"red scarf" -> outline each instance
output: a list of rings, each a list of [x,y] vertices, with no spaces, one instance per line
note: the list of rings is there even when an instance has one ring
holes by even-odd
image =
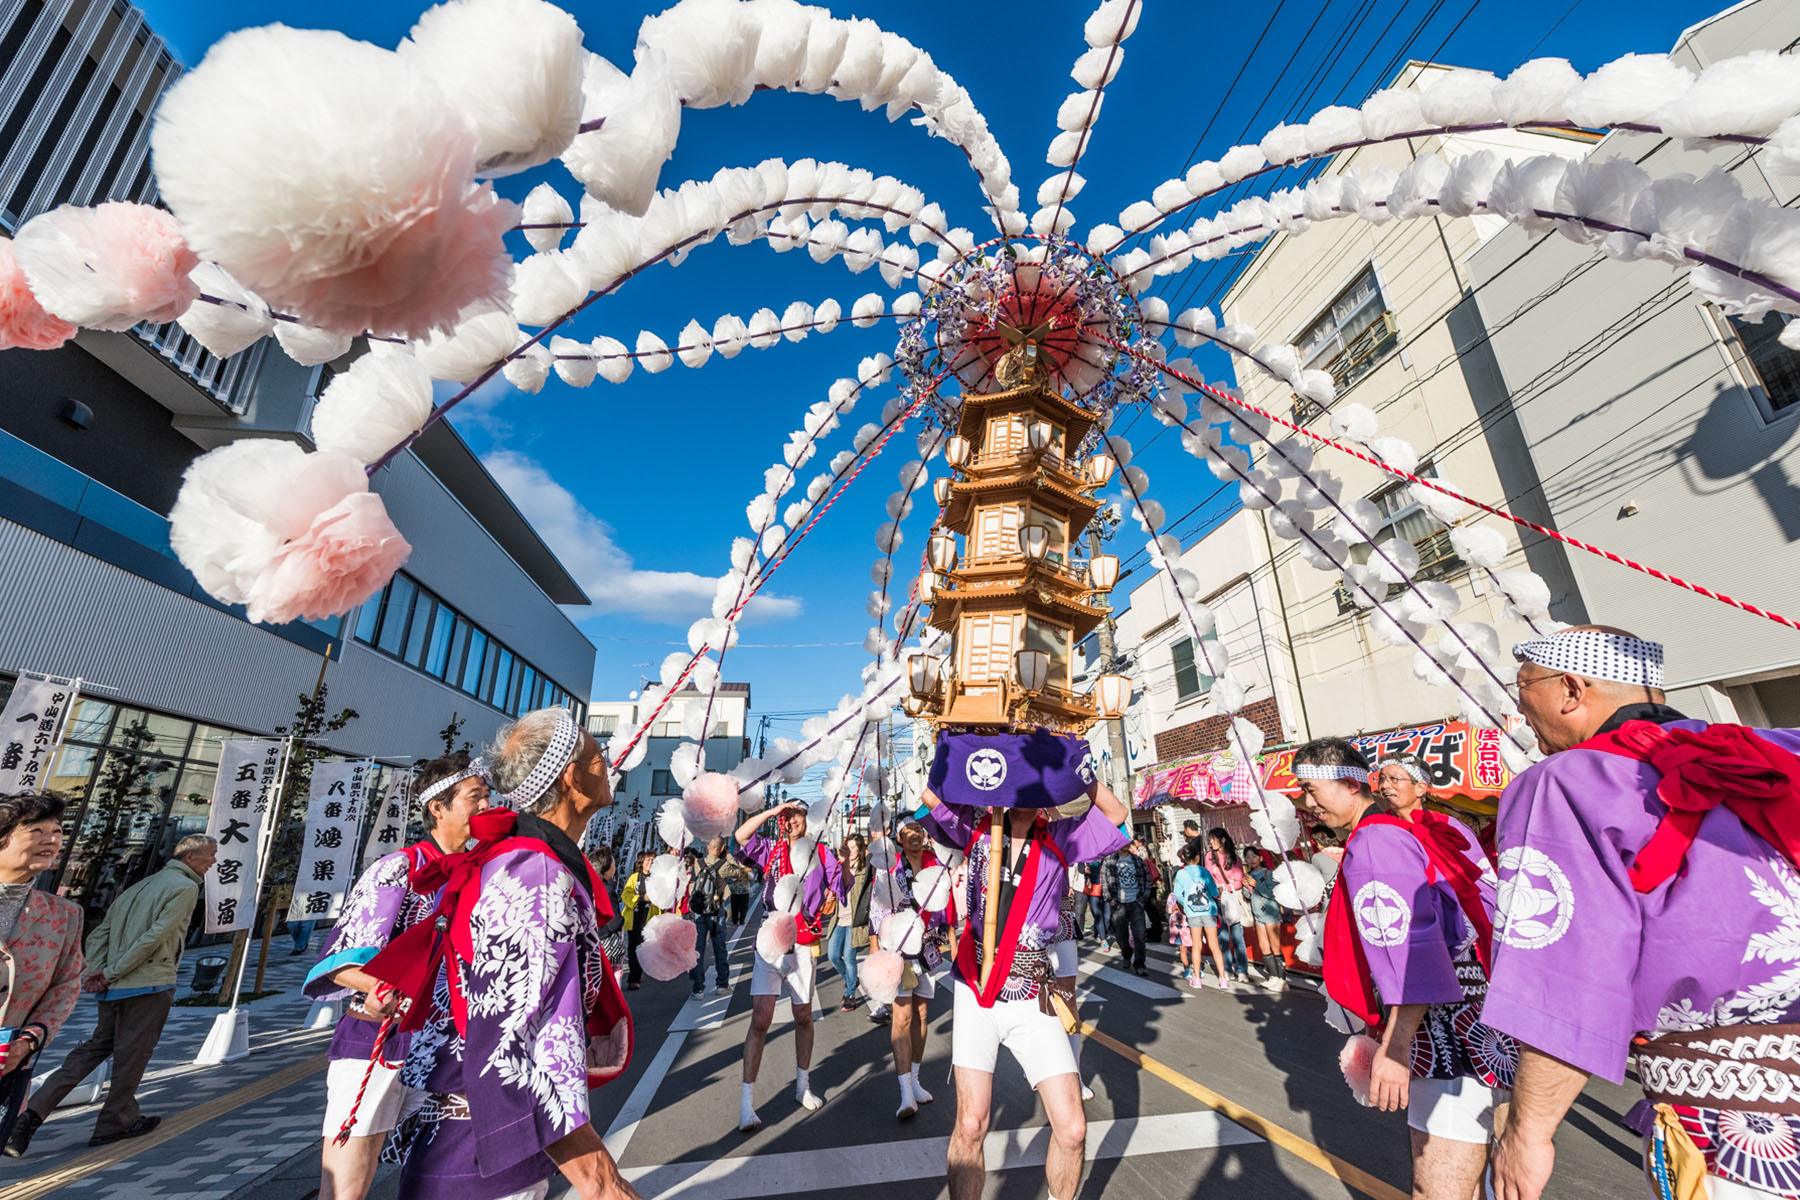
[[[1025,863],[1005,925],[999,932],[993,967],[985,988],[980,986],[982,956],[972,911],[959,941],[956,962],[958,972],[974,992],[979,1004],[985,1008],[992,1007],[1010,974],[1016,946],[1030,908],[1039,868],[1045,852],[1053,854],[1066,870],[1066,857],[1045,834],[1048,827],[1047,817],[1040,811],[1026,843]],[[965,849],[967,857],[989,833],[989,828],[979,828]],[[999,896],[987,896],[986,904],[998,904]],[[998,847],[989,846],[989,854],[998,853]],[[1034,846],[1041,852],[1030,853]]]
[[[480,896],[482,867],[502,854],[531,850],[557,859],[555,851],[541,839],[512,835],[517,814],[506,808],[491,808],[472,815],[470,824],[476,848],[449,854],[440,853],[413,867],[408,884],[413,892],[425,895],[440,893],[434,911],[394,939],[362,969],[398,990],[410,1003],[396,1021],[394,1032],[412,1032],[423,1026],[429,1014],[433,989],[440,967],[447,967],[452,1015],[459,1033],[467,1035],[468,1015],[463,973],[474,959],[470,918]],[[603,950],[602,991],[586,1022],[590,1043],[589,1083],[594,1087],[622,1073],[628,1065],[632,1043],[630,1011]],[[610,897],[584,857],[589,890],[601,925],[613,917]],[[591,1050],[596,1042],[608,1047],[601,1063],[593,1062]]]
[[[765,870],[776,883],[793,872],[791,860],[791,846],[787,838],[777,838],[769,855]],[[817,914],[809,915],[802,911],[796,913],[796,944],[809,946],[818,944],[823,934],[821,917]],[[822,850],[815,842],[814,867],[822,866]],[[804,880],[800,898],[802,909],[804,905]]]
[[[1475,949],[1484,973],[1491,973],[1492,920],[1481,900],[1477,884],[1482,872],[1465,854],[1470,847],[1467,837],[1446,818],[1409,821],[1389,814],[1374,813],[1365,816],[1344,840],[1345,851],[1359,832],[1372,824],[1403,828],[1418,840],[1427,855],[1427,884],[1448,881],[1464,915],[1476,933]],[[1384,1022],[1361,938],[1357,931],[1346,886],[1339,886],[1333,893],[1325,918],[1323,974],[1328,996],[1379,1034]]]
[[[1575,748],[1602,751],[1646,763],[1660,775],[1655,794],[1667,809],[1651,839],[1637,854],[1629,871],[1635,890],[1646,894],[1677,874],[1707,812],[1722,804],[1748,828],[1780,852],[1792,864],[1800,868],[1800,758],[1742,725],[1715,724],[1698,731],[1667,727],[1645,720],[1631,720],[1615,731],[1595,736]]]

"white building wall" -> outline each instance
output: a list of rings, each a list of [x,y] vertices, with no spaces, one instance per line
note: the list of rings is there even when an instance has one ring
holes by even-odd
[[[1673,270],[1659,263],[1620,263],[1554,234],[1536,239],[1510,228],[1470,258],[1481,310],[1494,334],[1493,347],[1558,529],[1624,556],[1790,616],[1796,612],[1800,574],[1800,404],[1771,415],[1764,407],[1756,371],[1737,360],[1739,340]],[[1590,618],[1666,642],[1672,701],[1699,717],[1790,725],[1800,723],[1800,634],[1583,552],[1569,557]],[[1654,177],[1725,170],[1747,196],[1789,204],[1794,194],[1766,174],[1760,157],[1736,148],[1701,149],[1647,135],[1611,134],[1596,148],[1595,157],[1628,157]],[[1691,69],[1756,49],[1784,49],[1800,37],[1800,2],[1755,0],[1727,11],[1686,33],[1671,57]]]
[[[1295,343],[1365,268],[1371,265],[1397,327],[1397,346],[1366,374],[1341,390],[1337,404],[1361,403],[1379,414],[1382,433],[1407,440],[1433,464],[1438,475],[1476,498],[1497,502],[1530,488],[1531,462],[1513,427],[1486,425],[1502,399],[1471,299],[1468,258],[1499,229],[1494,219],[1456,221],[1436,217],[1376,225],[1355,218],[1318,224],[1298,236],[1278,235],[1265,244],[1224,298],[1223,320],[1255,326],[1262,341]],[[1313,736],[1352,734],[1442,717],[1457,710],[1455,694],[1424,683],[1413,674],[1414,648],[1389,646],[1374,635],[1366,611],[1340,612],[1337,574],[1307,566],[1290,541],[1275,538],[1275,563],[1303,695],[1296,706]],[[1509,157],[1586,153],[1589,143],[1551,135],[1504,131],[1388,144],[1337,156],[1326,170],[1404,169],[1416,154],[1432,151],[1452,160],[1479,150],[1495,150]],[[1485,580],[1463,568],[1445,577],[1463,599],[1459,619],[1496,625],[1504,643],[1530,635],[1527,626],[1501,618],[1502,603]],[[1507,570],[1529,564],[1548,578],[1558,614],[1579,620],[1565,563],[1555,549],[1525,551],[1514,529],[1488,518],[1508,539]],[[1327,447],[1316,460],[1344,481],[1347,496],[1372,496],[1393,482],[1392,475]],[[1244,359],[1235,359],[1238,381],[1248,401],[1284,415],[1294,411],[1294,393]],[[1443,68],[1414,63],[1401,72],[1398,85],[1427,86]],[[1314,416],[1310,426],[1330,435],[1327,417]],[[1525,503],[1522,515],[1540,516]]]

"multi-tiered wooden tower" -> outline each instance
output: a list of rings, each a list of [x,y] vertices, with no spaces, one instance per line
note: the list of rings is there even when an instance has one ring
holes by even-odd
[[[1110,480],[1117,466],[1112,456],[1096,452],[1078,467],[1073,456],[1094,425],[1094,415],[1050,389],[1027,344],[1003,357],[996,373],[1007,390],[965,394],[957,434],[946,444],[946,459],[955,473],[935,485],[942,516],[928,546],[929,570],[920,576],[920,599],[930,605],[929,623],[951,635],[953,651],[945,657],[918,655],[910,663],[911,711],[943,727],[1013,729],[1037,727],[1080,734],[1101,716],[1118,715],[1130,691],[1124,676],[1106,676],[1090,695],[1077,694],[1071,679],[1075,646],[1107,616],[1106,596],[1118,578],[1118,559],[1108,554],[1077,558],[1083,532],[1101,507],[1094,494]]]

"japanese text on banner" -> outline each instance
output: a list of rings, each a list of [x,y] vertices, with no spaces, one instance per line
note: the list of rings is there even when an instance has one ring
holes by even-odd
[[[70,679],[20,671],[0,718],[0,792],[36,791],[43,787],[69,712],[76,698],[77,683]]]
[[[285,743],[281,740],[245,739],[222,742],[217,779],[206,832],[219,843],[215,868],[205,876],[205,932],[212,933],[250,929],[254,921],[261,864],[262,839],[274,798],[272,794],[281,771]]]
[[[313,766],[306,822],[288,920],[335,920],[353,877],[358,836],[360,832],[371,763],[365,760],[320,763]]]
[[[373,830],[363,852],[364,865],[404,846],[410,815],[413,782],[410,773],[396,770],[382,798]]]

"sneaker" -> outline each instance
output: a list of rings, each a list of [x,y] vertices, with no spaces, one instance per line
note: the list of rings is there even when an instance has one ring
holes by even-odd
[[[88,1146],[103,1146],[119,1140],[140,1137],[153,1132],[162,1122],[162,1117],[143,1115],[129,1128],[110,1134],[92,1136],[88,1142]]]
[[[1197,974],[1189,974],[1186,978],[1187,983],[1193,990],[1204,990],[1203,978]]]
[[[713,994],[716,996],[727,996],[731,995],[733,991],[732,987],[727,984],[721,983],[715,987]]]
[[[697,984],[692,987],[691,996],[696,997],[701,997],[704,993],[704,989],[702,985]]]
[[[1140,966],[1133,968],[1135,974],[1140,977],[1148,977],[1149,973],[1147,969],[1143,966]]]
[[[888,1024],[892,1017],[889,1009],[885,1004],[873,1008],[868,1012],[868,1019],[875,1024]]]
[[[9,1157],[17,1158],[23,1156],[34,1134],[43,1122],[43,1118],[27,1108],[21,1112],[16,1125],[2,1152]]]
[[[1265,975],[1261,982],[1261,987],[1265,990],[1275,994],[1284,991],[1286,987],[1285,981],[1275,975]]]

